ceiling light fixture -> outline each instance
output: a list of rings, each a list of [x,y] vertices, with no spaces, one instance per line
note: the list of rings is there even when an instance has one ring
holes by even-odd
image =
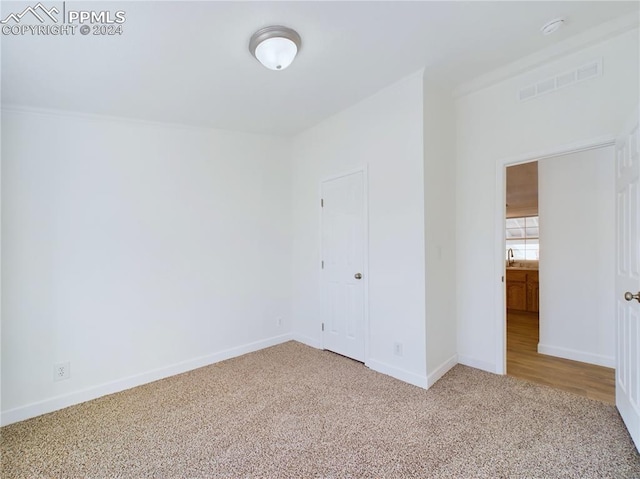
[[[561,27],[562,27],[565,21],[563,18],[559,18],[552,20],[547,23],[541,27],[540,31],[541,31],[543,35],[548,35],[555,32],[556,31]]]
[[[262,65],[271,70],[284,70],[292,63],[301,46],[301,37],[297,32],[290,28],[282,26],[270,26],[257,31],[252,36],[249,43],[249,49],[251,53]]]

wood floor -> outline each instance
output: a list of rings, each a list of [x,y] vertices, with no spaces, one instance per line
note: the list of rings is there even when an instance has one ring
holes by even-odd
[[[615,404],[615,374],[613,369],[565,359],[544,355],[537,353],[537,347],[539,340],[538,313],[520,313],[507,311],[507,374],[512,376],[547,385],[611,404]]]

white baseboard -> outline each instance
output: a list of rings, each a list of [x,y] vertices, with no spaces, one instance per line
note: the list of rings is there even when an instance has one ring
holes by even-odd
[[[434,384],[452,368],[458,363],[458,358],[456,353],[453,356],[444,362],[439,366],[430,374],[427,375],[427,387],[430,387]]]
[[[318,340],[305,335],[299,333],[293,332],[291,335],[291,339],[309,346],[318,349],[323,349],[321,340]]]
[[[486,371],[492,373],[496,374],[496,368],[494,363],[492,363],[470,357],[469,356],[459,355],[458,358],[458,363],[467,366]]]
[[[428,388],[428,381],[426,376],[422,376],[382,362],[374,360],[369,360],[364,364],[368,367],[373,370],[419,387],[426,389]]]
[[[172,376],[269,347],[289,341],[293,339],[291,334],[284,334],[232,348],[211,354],[191,359],[165,367],[73,392],[1,412],[0,425],[4,426],[13,423],[51,412],[94,399]]]
[[[581,351],[538,343],[538,353],[558,357],[597,365],[610,368],[615,368],[615,358],[612,356],[605,356],[582,351]]]

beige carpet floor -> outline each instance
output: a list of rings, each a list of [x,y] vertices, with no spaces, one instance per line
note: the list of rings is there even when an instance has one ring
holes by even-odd
[[[458,365],[427,392],[370,370],[361,364],[331,353],[315,350],[293,341],[267,349],[2,428],[0,442],[1,478],[243,478],[256,477],[337,478],[341,477],[396,478],[640,478],[640,457],[613,406],[509,377],[493,375]]]

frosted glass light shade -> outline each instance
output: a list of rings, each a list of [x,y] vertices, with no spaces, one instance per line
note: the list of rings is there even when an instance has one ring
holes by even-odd
[[[257,31],[251,38],[249,44],[249,49],[252,55],[263,65],[268,69],[277,71],[286,69],[293,61],[301,47],[301,39],[298,33],[288,27],[280,26],[270,26]]]
[[[267,68],[273,70],[284,70],[292,63],[297,53],[297,47],[294,42],[286,38],[279,37],[275,37],[262,41],[257,47],[255,51],[256,58]]]

